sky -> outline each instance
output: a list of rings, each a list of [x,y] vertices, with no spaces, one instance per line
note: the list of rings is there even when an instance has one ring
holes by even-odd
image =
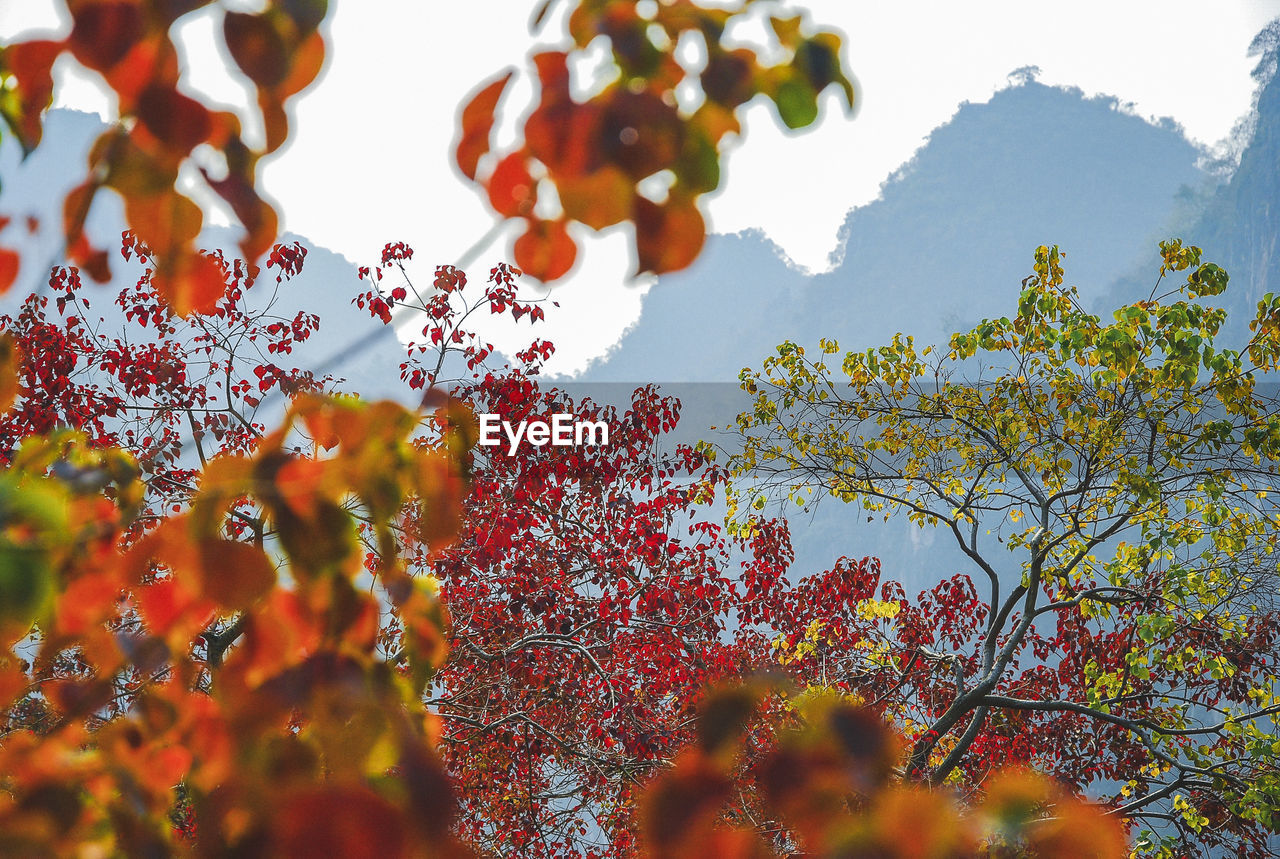
[[[807,12],[810,22],[843,33],[846,63],[857,78],[859,101],[855,116],[845,115],[832,88],[823,99],[821,123],[804,133],[785,132],[764,105],[747,109],[744,134],[728,156],[721,188],[706,199],[710,225],[716,233],[763,230],[795,265],[817,272],[828,268],[846,211],[875,199],[881,183],[966,101],[985,102],[1021,67],[1039,66],[1039,81],[1114,96],[1143,118],[1172,117],[1192,139],[1209,147],[1223,141],[1250,106],[1253,84],[1247,48],[1257,30],[1280,13],[1280,0],[1076,0],[1056,4],[1037,0],[894,0],[814,0],[760,5]],[[284,227],[361,265],[376,262],[383,244],[403,240],[417,249],[418,279],[428,281],[434,264],[456,262],[491,230],[493,218],[482,198],[453,169],[456,112],[468,93],[512,65],[520,71],[499,126],[499,143],[510,138],[521,113],[530,106],[528,54],[562,45],[567,0],[554,2],[553,14],[536,34],[529,30],[535,0],[474,0],[462,4],[408,0],[334,0],[328,24],[330,61],[321,79],[295,103],[292,142],[263,166],[260,180],[283,214]],[[584,231],[578,268],[552,291],[560,305],[539,333],[560,347],[552,369],[567,373],[606,351],[637,318],[650,279],[635,279],[625,226],[598,235]],[[249,91],[212,47],[215,17],[202,13],[185,19],[179,35],[187,51],[184,87],[229,106],[246,103]],[[41,30],[67,32],[52,0],[0,0],[0,42]],[[113,107],[92,82],[67,63],[59,69],[60,105],[109,115]],[[472,278],[505,257],[513,232],[479,251]],[[222,7],[253,10],[254,0],[227,0]],[[758,33],[748,25],[733,36],[751,42]]]

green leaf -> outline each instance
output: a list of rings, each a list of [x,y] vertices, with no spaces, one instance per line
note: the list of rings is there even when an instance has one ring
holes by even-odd
[[[817,95],[813,87],[802,80],[793,78],[782,82],[773,97],[780,117],[787,127],[794,130],[805,127],[813,123],[818,117]]]

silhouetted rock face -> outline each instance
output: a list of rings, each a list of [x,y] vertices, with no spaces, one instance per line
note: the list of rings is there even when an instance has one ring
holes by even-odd
[[[784,338],[812,344],[820,337],[837,338],[845,348],[866,349],[903,330],[924,342],[939,342],[957,328],[1010,312],[1037,245],[1058,244],[1065,253],[1068,277],[1088,299],[1103,294],[1107,285],[1148,256],[1167,225],[1179,191],[1203,185],[1209,177],[1195,165],[1204,153],[1188,142],[1171,121],[1153,124],[1124,112],[1113,98],[1085,98],[1079,90],[1048,87],[1032,81],[998,92],[987,105],[965,104],[882,188],[880,199],[849,212],[842,230],[842,256],[832,271],[812,276],[790,267],[767,238],[757,233],[713,237],[699,261],[687,271],[667,276],[646,296],[643,315],[610,356],[587,371],[587,380],[734,380],[742,366],[755,366]]]

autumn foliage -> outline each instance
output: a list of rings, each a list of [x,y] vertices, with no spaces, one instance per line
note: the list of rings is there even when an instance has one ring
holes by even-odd
[[[1227,274],[1194,247],[1173,239],[1160,244],[1162,264],[1149,298],[1118,308],[1108,320],[1087,311],[1066,278],[1058,248],[1040,247],[1013,316],[987,320],[952,336],[948,347],[918,349],[908,336],[866,351],[846,351],[825,340],[814,351],[789,342],[742,380],[757,400],[739,419],[731,506],[748,528],[773,497],[808,505],[842,501],[870,519],[898,516],[956,546],[961,569],[913,600],[874,568],[844,564],[803,584],[798,599],[782,591],[768,593],[782,620],[781,657],[791,669],[882,704],[909,739],[908,776],[922,782],[983,790],[993,765],[1028,764],[1100,799],[1133,826],[1137,848],[1159,856],[1212,848],[1265,856],[1280,824],[1275,667],[1280,656],[1280,607],[1275,599],[1280,429],[1271,378],[1278,366],[1277,298],[1264,295],[1242,350],[1216,342],[1227,313],[1210,302],[1227,288]]]
[[[1122,856],[1136,822],[1162,815],[1207,843],[1263,844],[1277,782],[1260,720],[1277,710],[1268,687],[1276,629],[1270,605],[1242,610],[1260,589],[1240,585],[1238,566],[1257,572],[1266,528],[1220,500],[1259,490],[1238,484],[1196,484],[1211,500],[1164,535],[1148,506],[1135,513],[1147,554],[1117,567],[1123,583],[1102,584],[1098,566],[1062,568],[1026,529],[1010,545],[1032,551],[1027,580],[984,604],[967,574],[910,597],[871,560],[842,559],[826,572],[794,570],[787,523],[762,513],[768,493],[797,489],[785,467],[811,453],[847,456],[836,434],[792,439],[786,411],[823,377],[794,347],[749,382],[763,396],[727,469],[710,447],[670,444],[681,403],[648,385],[617,406],[577,399],[538,377],[554,347],[536,338],[504,364],[475,322],[491,315],[537,324],[547,304],[521,295],[522,274],[553,281],[574,265],[576,226],[633,225],[639,273],[689,266],[706,236],[698,199],[719,186],[724,152],[745,105],[763,95],[789,129],[811,125],[829,85],[854,102],[838,39],[765,0],[732,4],[577,1],[567,10],[572,50],[536,54],[537,100],[508,152],[490,152],[493,123],[511,74],[480,88],[462,111],[456,163],[501,218],[525,221],[512,266],[496,264],[482,284],[450,265],[415,285],[408,245],[392,244],[352,287],[356,308],[387,325],[402,306],[421,322],[398,370],[419,409],[339,394],[333,379],[292,362],[293,349],[320,330],[315,314],[278,315],[273,296],[304,268],[305,247],[276,244],[277,214],[257,190],[257,166],[289,137],[288,101],[315,80],[325,59],[325,0],[273,0],[254,13],[201,1],[73,0],[70,36],[6,45],[0,53],[0,115],[27,152],[38,146],[60,56],[100,75],[115,95],[119,119],[93,145],[86,178],[64,201],[66,260],[0,329],[0,853],[24,855],[637,855]],[[1154,336],[1165,361],[1155,381],[1190,386],[1202,360],[1248,425],[1243,453],[1269,459],[1279,446],[1235,356],[1207,348],[1221,319],[1195,304],[1147,302],[1105,331],[1061,289],[1056,255],[1044,249],[1016,320],[993,322],[952,342],[957,356],[1043,343],[1116,375],[1089,379],[1100,390],[1134,377]],[[245,141],[240,117],[184,95],[172,30],[181,17],[219,6],[219,43],[254,89],[261,143]],[[476,448],[476,411],[519,421],[567,411],[611,426],[609,446],[525,449],[510,457]],[[892,410],[916,366],[908,343],[847,360],[856,384],[888,393],[901,452],[927,459],[942,443]],[[85,217],[104,190],[124,199],[123,263],[142,267],[101,317],[84,282],[122,269],[84,237]],[[179,173],[196,176],[233,211],[244,231],[237,258],[195,248],[205,216],[180,188]],[[1158,551],[1188,546],[1200,516],[1226,541],[1234,568],[1195,567],[1171,590]],[[573,93],[568,67],[592,46],[606,46],[618,73],[588,97]],[[1226,276],[1171,243],[1165,267],[1191,271],[1191,298],[1220,291]],[[725,30],[760,8],[769,13],[769,51],[724,45]],[[1258,370],[1275,369],[1277,301],[1269,303],[1249,356]],[[1132,467],[1106,500],[1160,501],[1158,481]],[[1127,428],[1172,433],[1178,412],[1143,409]],[[867,496],[860,478],[821,484],[842,501]],[[1089,806],[1099,779],[1126,780],[1123,795]],[[0,288],[27,262],[1,250]],[[1018,383],[1003,386],[1002,415],[1018,414]],[[733,516],[727,526],[711,505],[727,491]],[[697,66],[677,50],[692,40],[706,56]],[[1065,481],[1056,453],[1041,480]],[[1223,717],[1211,730],[1185,704]],[[1230,444],[1232,426],[1197,440]],[[1078,528],[1061,545],[1089,543]],[[1048,612],[1053,634],[1031,623]]]
[[[378,593],[357,583],[366,570],[354,509],[384,538],[392,518],[411,497],[438,519],[457,507],[465,483],[457,454],[411,442],[421,418],[397,406],[303,396],[295,400],[279,429],[258,442],[251,456],[223,455],[207,465],[188,506],[131,540],[125,536],[143,501],[138,467],[123,451],[91,447],[73,430],[28,438],[15,453],[4,479],[5,535],[0,543],[6,652],[0,692],[5,701],[0,838],[7,853],[72,853],[94,844],[113,854],[167,854],[189,839],[206,852],[246,855],[304,855],[318,849],[385,855],[450,851],[451,790],[432,750],[432,720],[421,704],[421,691],[444,654],[444,612],[429,582],[409,576],[386,537],[376,560]],[[231,538],[225,527],[228,511],[250,499],[276,530],[272,548]],[[379,628],[392,613],[404,630],[400,669],[378,652]],[[214,659],[211,637],[217,619],[235,617],[237,646]],[[311,437],[320,454],[301,454],[294,429]],[[348,819],[333,815],[335,809],[360,810]]]
[[[490,151],[495,112],[514,73],[510,70],[478,90],[461,111],[456,160],[463,175],[478,184],[492,209],[502,218],[525,220],[524,232],[513,244],[514,261],[525,273],[549,282],[564,276],[575,263],[577,248],[570,227],[576,222],[598,231],[625,222],[633,223],[637,273],[664,273],[688,267],[700,252],[707,231],[698,198],[720,187],[724,144],[742,130],[738,110],[760,95],[770,99],[780,120],[791,130],[810,126],[819,116],[819,97],[832,83],[839,86],[848,109],[854,105],[854,90],[841,59],[842,42],[834,33],[808,29],[801,15],[788,16],[780,3],[705,6],[689,1],[649,4],[585,0],[574,5],[568,21],[573,50],[543,52],[532,57],[538,83],[538,102],[524,123],[519,144],[500,154]],[[602,41],[618,69],[617,78],[587,99],[574,98],[569,65]],[[770,8],[771,46],[786,58],[772,65],[761,60],[766,49],[722,46],[724,31],[766,4]],[[686,60],[690,39],[706,52],[701,67]],[[693,82],[699,99],[680,99],[678,90]],[[551,191],[558,202],[558,213],[538,204]],[[646,179],[663,187],[661,191],[645,189]],[[480,162],[491,162],[483,178]]]
[[[156,256],[155,288],[179,315],[212,310],[226,287],[215,261],[198,251],[195,243],[205,219],[199,206],[180,189],[179,174],[185,167],[199,176],[207,189],[223,201],[244,229],[239,252],[248,263],[257,263],[276,241],[278,215],[257,188],[258,161],[281,147],[289,133],[287,101],[316,80],[325,59],[325,41],[318,28],[327,14],[328,1],[268,2],[261,12],[225,11],[218,39],[257,94],[254,122],[263,128],[264,140],[256,146],[246,142],[239,114],[210,107],[181,91],[181,62],[171,31],[180,18],[213,4],[213,0],[166,2],[155,0],[72,0],[65,5],[73,23],[69,37],[60,40],[40,39],[15,43],[0,50],[0,116],[28,154],[39,145],[43,132],[43,112],[53,102],[53,65],[64,55],[100,77],[115,97],[117,122],[99,136],[90,153],[85,180],[65,197],[62,222],[67,258],[98,282],[110,276],[108,250],[91,246],[83,230],[92,205],[105,189],[122,197],[127,223]],[[13,250],[0,251],[0,292],[9,287],[17,273],[18,257]]]
[[[806,835],[731,762],[732,729],[717,741],[720,778],[736,783],[732,798],[709,782],[702,814],[687,824],[646,811],[683,781],[709,729],[695,720],[710,681],[731,682],[776,659],[767,635],[728,632],[725,613],[792,590],[777,577],[786,534],[776,522],[745,542],[746,561],[731,561],[732,538],[694,513],[720,477],[690,448],[661,452],[657,442],[678,418],[678,403],[641,388],[627,413],[600,411],[618,429],[617,449],[553,450],[515,457],[467,455],[467,412],[442,400],[444,426],[394,406],[328,399],[307,390],[324,383],[281,370],[260,374],[257,352],[227,352],[227,343],[254,341],[276,355],[311,324],[285,325],[252,301],[273,269],[283,282],[298,273],[304,253],[281,247],[267,273],[228,264],[222,310],[194,328],[155,304],[150,267],[120,296],[127,327],[161,327],[158,341],[107,367],[101,355],[132,339],[124,332],[65,339],[84,326],[83,287],[66,271],[59,302],[31,300],[19,320],[29,352],[11,363],[22,398],[5,423],[14,453],[11,500],[5,605],[25,608],[10,617],[5,755],[7,818],[17,846],[99,843],[123,850],[305,854],[324,845],[396,855],[449,848],[456,836],[487,850],[533,854],[655,852],[709,837],[776,851]],[[401,372],[410,388],[455,369],[454,395],[512,417],[571,407],[586,415],[595,410],[535,381],[550,346],[539,341],[507,369],[486,365],[492,349],[461,323],[477,310],[537,319],[543,308],[518,299],[515,271],[499,265],[478,294],[457,269],[438,268],[422,347],[412,347]],[[816,711],[750,691],[765,707],[745,759],[766,765],[770,748],[789,749],[794,726],[822,724]],[[417,292],[374,271],[370,290],[356,298],[372,314]],[[275,432],[250,418],[275,383],[287,386],[295,402]],[[80,421],[96,441],[22,421],[28,403],[44,405],[47,425],[72,423],[96,403],[98,421]],[[60,386],[34,368],[69,355],[86,363]],[[177,451],[194,419],[207,465],[188,468]],[[46,495],[77,506],[68,518],[40,519]],[[946,821],[947,838],[979,838],[958,812]],[[382,272],[400,268],[413,252],[389,245]],[[1067,801],[1045,787],[1031,787],[1042,810]],[[852,805],[811,827],[845,829]],[[72,521],[99,522],[95,538],[73,538]],[[674,759],[677,767],[643,799],[645,783]],[[868,743],[891,736],[867,710]],[[56,528],[58,553],[32,555]],[[751,834],[728,835],[761,810]],[[148,457],[134,458],[110,445],[122,442]],[[336,828],[337,809],[361,809]],[[858,788],[872,798],[881,783]],[[261,379],[251,393],[240,380]]]

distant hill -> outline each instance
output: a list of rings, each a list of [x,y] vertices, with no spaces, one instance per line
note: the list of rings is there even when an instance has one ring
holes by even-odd
[[[1245,124],[1245,144],[1229,180],[1208,197],[1202,205],[1180,217],[1171,232],[1204,249],[1206,259],[1222,265],[1230,275],[1230,285],[1220,302],[1229,312],[1225,335],[1230,344],[1238,346],[1248,339],[1247,321],[1255,314],[1257,302],[1266,293],[1280,292],[1280,75],[1276,75],[1280,52],[1280,18],[1261,31],[1253,43],[1249,54],[1260,57],[1254,75],[1258,83],[1253,112]],[[1146,274],[1119,278],[1107,296],[1113,301],[1150,289],[1149,264]]]
[[[661,278],[645,299],[642,315],[613,352],[586,370],[582,380],[729,381],[745,366],[756,366],[783,338],[815,343],[819,337],[837,338],[845,348],[867,348],[902,330],[926,342],[938,342],[962,325],[1009,313],[1037,244],[1057,244],[1066,252],[1068,276],[1088,298],[1097,295],[1146,255],[1164,230],[1178,198],[1200,190],[1212,177],[1196,165],[1207,153],[1188,142],[1174,122],[1151,123],[1125,112],[1115,98],[1086,98],[1079,90],[1044,86],[1026,71],[986,104],[964,104],[883,187],[878,200],[850,211],[841,231],[842,250],[838,264],[829,272],[811,276],[789,265],[776,246],[758,232],[713,237],[693,268]]]
[[[1230,182],[1201,167],[1209,154],[1190,143],[1172,121],[1151,123],[1132,115],[1112,98],[1086,98],[1079,90],[1044,86],[1024,73],[1017,84],[998,93],[987,104],[966,104],[883,186],[879,199],[849,212],[842,230],[842,253],[831,271],[811,276],[790,266],[778,248],[759,232],[713,237],[699,261],[686,272],[663,277],[645,298],[642,316],[614,350],[579,378],[585,382],[655,380],[682,394],[699,396],[697,387],[672,382],[734,381],[743,366],[757,367],[783,338],[812,344],[820,337],[837,338],[845,349],[877,346],[899,330],[914,335],[918,342],[943,342],[948,334],[988,317],[1010,314],[1036,245],[1057,243],[1066,254],[1067,277],[1097,309],[1150,292],[1158,239],[1179,233],[1203,246],[1248,285],[1238,301],[1252,302],[1264,288],[1276,290],[1277,182],[1277,86],[1262,91],[1254,136]],[[859,510],[827,500],[809,514],[788,512],[797,551],[797,574],[826,568],[840,555],[880,557],[886,576],[901,579],[911,592],[970,566],[946,536],[916,529],[903,519],[869,522]],[[706,387],[716,395],[685,406],[689,423],[726,425],[739,403],[723,385]],[[993,544],[1006,576],[1017,578],[1016,564]]]

